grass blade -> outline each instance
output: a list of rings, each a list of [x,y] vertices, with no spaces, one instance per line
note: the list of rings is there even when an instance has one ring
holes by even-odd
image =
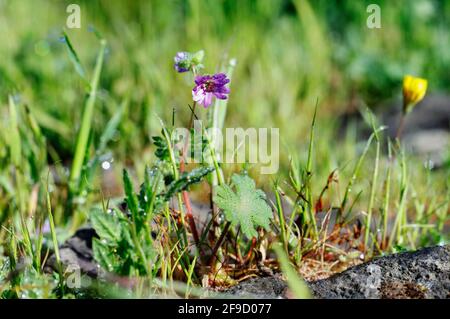
[[[106,40],[102,40],[100,51],[98,55],[93,78],[92,80],[90,93],[85,105],[80,130],[77,138],[77,142],[70,177],[70,181],[71,190],[73,191],[77,189],[79,179],[88,143],[91,127],[98,85],[102,68],[106,44]]]
[[[278,257],[282,271],[285,275],[287,280],[288,285],[291,290],[296,298],[301,299],[310,299],[311,295],[307,286],[303,280],[299,276],[291,264],[288,257],[280,246],[281,245],[277,244],[273,247]]]

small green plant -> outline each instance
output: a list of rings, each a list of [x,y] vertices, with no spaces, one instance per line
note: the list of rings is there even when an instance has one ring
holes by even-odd
[[[264,192],[255,188],[255,183],[251,178],[246,175],[239,175],[235,174],[231,177],[232,185],[230,186],[225,184],[218,187],[216,196],[214,200],[218,207],[223,210],[226,219],[233,226],[240,226],[244,235],[250,238],[259,236],[257,232],[258,227],[262,227],[267,230],[270,230],[270,222],[273,218],[273,214],[271,209],[266,202],[266,196]]]

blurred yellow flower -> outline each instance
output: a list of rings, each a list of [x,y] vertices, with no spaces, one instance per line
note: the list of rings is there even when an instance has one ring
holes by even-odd
[[[422,100],[425,96],[428,84],[428,81],[425,79],[414,77],[410,75],[406,75],[403,80],[403,111],[405,114],[410,112],[416,104]]]

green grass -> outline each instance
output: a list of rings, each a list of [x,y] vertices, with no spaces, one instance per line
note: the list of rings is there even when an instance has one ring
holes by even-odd
[[[288,273],[298,298],[306,295],[290,266],[301,267],[307,258],[353,258],[355,250],[371,256],[449,242],[450,166],[435,171],[423,166],[423,160],[404,151],[401,144],[387,140],[366,106],[377,112],[386,101],[401,99],[401,77],[409,72],[429,79],[429,92],[449,92],[450,42],[450,2],[440,1],[378,1],[382,9],[382,30],[370,30],[365,27],[366,7],[371,1],[211,1],[81,1],[82,29],[64,29],[69,1],[0,1],[0,27],[5,35],[0,44],[0,259],[0,293],[2,297],[80,297],[84,292],[68,290],[63,281],[70,275],[62,269],[52,275],[42,269],[51,252],[60,263],[57,247],[83,224],[92,220],[93,212],[116,218],[112,224],[107,216],[98,218],[121,235],[108,238],[108,227],[96,245],[96,257],[104,269],[137,281],[132,296],[142,297],[176,293],[184,297],[201,295],[205,277],[209,285],[226,286],[251,273],[262,263]],[[192,76],[175,73],[172,60],[177,51],[205,50],[205,71],[223,71],[232,76],[230,100],[217,102],[209,112],[197,106],[196,115],[222,129],[226,127],[280,127],[280,172],[273,176],[258,175],[258,165],[220,165],[210,143],[208,171],[194,171],[189,177],[177,162],[178,154],[170,134],[173,127],[187,126],[191,117]],[[274,213],[269,230],[258,229],[258,237],[247,238],[239,227],[225,221],[211,222],[195,241],[186,202],[229,184],[232,174],[246,171],[269,196],[267,201]],[[363,211],[362,236],[353,240],[351,249],[341,250],[327,233],[327,224],[316,220],[318,211],[337,211],[343,227]],[[361,140],[355,127],[350,124],[340,139],[338,116],[360,109],[365,115],[367,128],[374,132],[367,141]],[[128,292],[99,281],[92,285],[92,296],[127,296]],[[160,146],[166,149],[168,158],[157,152],[151,136],[160,136]],[[125,198],[132,217],[128,218],[116,207]],[[177,210],[161,193],[161,189],[173,195],[181,209]],[[100,167],[105,160],[112,166],[107,171]],[[282,262],[270,259],[274,250]],[[151,202],[142,201],[141,188]],[[156,166],[159,170],[156,177],[149,172]],[[48,221],[50,232],[41,232]],[[221,210],[212,202],[214,213]],[[291,203],[288,212],[282,203]]]

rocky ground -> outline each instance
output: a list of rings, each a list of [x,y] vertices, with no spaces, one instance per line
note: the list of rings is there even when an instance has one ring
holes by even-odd
[[[332,276],[328,278],[307,283],[312,293],[315,298],[389,298],[450,298],[450,245],[422,249],[415,252],[400,253],[378,258],[350,268],[341,273]],[[61,247],[60,252],[62,262],[66,265],[77,265],[83,272],[92,277],[97,277],[98,265],[93,261],[92,252],[92,239],[95,235],[95,231],[91,228],[82,228]],[[283,280],[280,274],[271,276],[247,280],[227,290],[226,293],[242,298],[289,298],[290,294],[287,283]],[[56,268],[55,257],[51,256],[47,264],[48,267]]]
[[[438,246],[427,248],[414,252],[401,253],[375,259],[357,266],[352,267],[341,273],[333,275],[329,278],[307,283],[312,293],[315,298],[336,299],[353,299],[370,298],[393,299],[403,298],[410,299],[439,298],[450,298],[450,246]],[[229,289],[228,293],[241,297],[260,298],[284,298],[289,297],[289,290],[287,285],[280,276],[272,276],[263,278],[251,279]]]

